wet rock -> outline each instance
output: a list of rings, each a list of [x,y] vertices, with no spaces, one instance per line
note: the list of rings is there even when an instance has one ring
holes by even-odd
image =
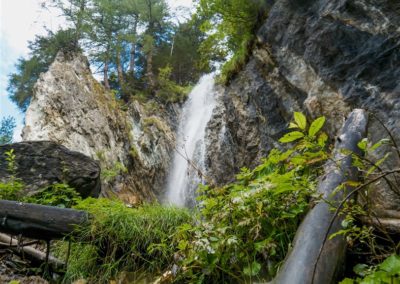
[[[0,146],[0,182],[7,182],[13,174],[9,171],[5,153],[13,148],[15,156],[16,170],[15,175],[24,183],[26,190],[30,193],[56,183],[65,183],[74,188],[84,197],[92,196],[97,197],[101,191],[100,176],[100,169],[99,164],[90,158],[80,153],[69,150],[65,147],[49,141],[43,141],[41,142],[24,142],[11,144]]]

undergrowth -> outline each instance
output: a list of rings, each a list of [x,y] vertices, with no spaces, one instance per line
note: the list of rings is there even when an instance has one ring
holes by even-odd
[[[223,187],[201,186],[198,201],[198,206],[191,210],[163,206],[155,204],[129,208],[120,201],[105,199],[90,199],[83,200],[71,193],[72,189],[58,184],[53,191],[49,188],[40,191],[28,201],[42,204],[64,206],[87,211],[92,218],[90,224],[78,228],[71,239],[71,248],[68,265],[64,277],[64,283],[70,283],[78,279],[84,279],[91,283],[107,283],[112,279],[117,280],[122,272],[159,276],[169,271],[173,278],[168,280],[177,283],[248,283],[271,280],[290,249],[293,238],[302,219],[314,202],[320,202],[320,196],[316,194],[317,179],[323,172],[322,166],[330,156],[330,150],[327,145],[328,137],[322,130],[326,118],[321,117],[309,124],[304,115],[296,112],[289,126],[290,131],[280,139],[280,143],[289,143],[290,149],[285,151],[275,149],[254,169],[243,168],[236,177],[236,181]],[[398,283],[400,266],[398,254],[399,245],[390,233],[382,236],[392,240],[385,245],[377,240],[383,237],[375,232],[380,229],[365,223],[362,218],[371,217],[369,202],[358,203],[350,200],[342,206],[340,213],[345,215],[342,230],[331,236],[345,235],[351,251],[357,249],[372,256],[392,255],[381,263],[366,262],[355,266],[356,279],[346,279],[341,283]],[[373,163],[360,156],[353,156],[354,164],[363,173],[364,181],[352,182],[351,186],[364,189],[362,183],[385,173],[383,165],[386,155]],[[358,145],[365,155],[387,143],[387,138],[372,144],[363,139]],[[64,260],[68,253],[68,242],[62,241],[56,245],[56,255]],[[10,174],[15,177],[15,156],[11,151],[7,158]],[[369,188],[359,192],[358,199],[369,200]],[[0,197],[10,192],[0,188]]]
[[[280,263],[284,258],[289,248],[300,221],[309,208],[311,198],[315,192],[316,182],[322,170],[321,165],[329,157],[326,148],[327,135],[320,131],[325,121],[323,117],[319,118],[308,127],[306,119],[301,113],[295,113],[295,122],[291,123],[291,127],[298,129],[285,135],[280,141],[284,143],[296,142],[290,150],[286,151],[272,150],[268,157],[264,159],[262,164],[252,170],[244,169],[237,175],[236,182],[220,188],[203,187],[199,200],[198,223],[194,225],[188,224],[181,226],[176,238],[179,242],[180,265],[182,269],[178,276],[178,280],[184,283],[250,283],[256,280],[260,281],[269,280],[275,273]]]
[[[185,223],[190,223],[192,219],[187,210],[171,207],[164,207],[160,205],[145,205],[135,208],[129,208],[120,201],[105,199],[97,199],[89,198],[76,205],[75,209],[88,211],[93,216],[90,225],[77,229],[78,237],[74,239],[67,269],[64,280],[67,283],[81,278],[86,279],[91,283],[105,283],[111,279],[115,279],[121,271],[135,272],[140,271],[157,275],[166,270],[173,261],[173,254],[176,250],[177,244],[173,237],[177,228]],[[59,255],[66,255],[66,245],[62,245],[58,247]]]
[[[339,283],[341,284],[400,284],[400,256],[393,254],[385,259],[383,262],[377,265],[373,265],[369,266],[365,264],[358,264],[353,268],[354,272],[358,276],[354,279],[346,278]]]

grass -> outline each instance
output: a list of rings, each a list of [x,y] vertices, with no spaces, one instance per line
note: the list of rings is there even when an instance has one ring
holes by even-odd
[[[178,226],[191,221],[190,213],[185,209],[180,209],[172,207],[164,207],[160,205],[145,205],[135,208],[129,208],[120,201],[105,199],[95,199],[89,198],[79,203],[75,208],[88,211],[93,217],[90,226],[83,227],[78,229],[78,238],[74,240],[71,251],[69,263],[64,280],[66,284],[83,277],[91,283],[106,283],[111,279],[115,279],[121,271],[130,272],[144,272],[155,275],[160,274],[173,262],[173,255],[176,250],[177,245],[173,237]],[[57,248],[58,254],[61,258],[66,255],[67,247],[65,243],[60,243]]]

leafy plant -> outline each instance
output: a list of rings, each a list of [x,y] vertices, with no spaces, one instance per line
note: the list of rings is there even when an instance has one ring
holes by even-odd
[[[155,95],[163,101],[175,103],[176,102],[181,102],[185,100],[188,94],[185,88],[179,85],[170,79],[171,77],[172,68],[168,65],[163,68],[159,68],[158,81],[157,79],[158,85],[158,89]]]
[[[207,36],[201,45],[199,51],[203,57],[202,64],[207,65],[214,61],[226,62],[223,66],[221,72],[220,81],[226,83],[244,66],[249,56],[255,37],[255,32],[261,24],[266,16],[267,8],[265,1],[253,0],[255,1],[241,0],[233,0],[229,1],[219,0],[200,0],[195,17],[203,20],[202,29]]]
[[[400,256],[396,255],[392,255],[387,258],[380,264],[376,266],[369,266],[365,264],[359,264],[354,267],[354,271],[359,277],[353,279],[347,278],[340,282],[340,284],[370,284],[374,283],[387,284],[400,284]]]
[[[391,174],[395,175],[400,173],[400,169],[394,170],[388,170],[384,164],[391,152],[380,151],[382,146],[392,144],[389,139],[382,139],[375,143],[370,143],[366,137],[358,143],[358,148],[362,151],[361,155],[347,151],[343,151],[344,154],[352,156],[353,165],[356,166],[361,174],[360,181],[349,181],[339,186],[335,192],[346,189],[350,186],[353,188],[351,194],[346,194],[346,198],[335,208],[339,215],[343,215],[342,229],[336,233],[330,236],[331,239],[340,235],[345,237],[349,245],[350,251],[356,255],[361,251],[365,255],[370,255],[369,260],[365,259],[371,264],[375,262],[372,258],[381,258],[380,255],[386,255],[394,253],[400,249],[400,245],[393,238],[381,224],[375,213],[373,208],[370,203],[371,191],[375,189],[369,185],[380,180],[384,181],[390,190],[399,195],[400,191],[397,185],[390,180],[387,176]],[[370,158],[372,153],[376,157],[374,161]],[[381,152],[380,156],[377,151]],[[357,198],[350,198],[355,196]]]
[[[113,167],[104,169],[102,170],[101,175],[102,180],[106,181],[110,181],[117,176],[123,173],[125,173],[127,172],[127,168],[121,163],[120,162],[116,162]]]
[[[5,152],[5,158],[7,165],[7,170],[10,176],[7,182],[0,183],[0,199],[11,200],[19,200],[21,197],[21,192],[24,188],[24,184],[21,181],[17,176],[17,165],[15,160],[16,156],[13,149]]]
[[[75,189],[70,187],[67,184],[59,183],[58,184],[54,184],[47,187],[37,192],[33,195],[24,198],[23,201],[28,203],[43,204],[41,205],[55,206],[63,208],[70,208],[75,205],[82,200],[79,194]]]
[[[199,199],[198,223],[194,225],[186,224],[181,227],[176,237],[179,242],[179,253],[182,259],[180,263],[182,269],[177,278],[186,282],[209,283],[227,283],[268,279],[273,275],[286,254],[302,217],[308,209],[310,200],[315,192],[316,181],[321,171],[320,165],[329,157],[326,148],[327,135],[320,131],[325,121],[324,117],[317,119],[308,128],[305,116],[300,113],[295,113],[294,121],[289,127],[298,129],[287,134],[280,139],[281,143],[297,142],[292,149],[283,152],[276,149],[272,151],[262,164],[252,170],[244,168],[237,176],[236,182],[220,188],[202,187],[202,193]]]

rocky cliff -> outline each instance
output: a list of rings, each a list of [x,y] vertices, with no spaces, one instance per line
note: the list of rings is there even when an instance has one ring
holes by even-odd
[[[257,34],[257,44],[245,68],[234,77],[228,86],[220,90],[219,104],[208,126],[207,134],[209,151],[207,161],[210,175],[219,183],[229,181],[242,166],[254,167],[284,132],[291,118],[293,111],[304,111],[311,119],[324,114],[328,121],[327,130],[333,138],[351,108],[364,108],[384,122],[400,146],[400,1],[320,0],[293,1],[287,0],[277,0],[271,7],[268,18]],[[400,197],[380,184],[374,192],[374,203],[381,216],[400,218]],[[374,141],[389,136],[376,118],[372,117],[369,126],[370,139]],[[400,160],[394,153],[389,162],[389,167],[400,166]]]
[[[165,178],[166,172],[169,167],[171,151],[174,144],[174,134],[170,126],[169,113],[174,112],[173,106],[168,110],[162,109],[156,104],[142,104],[136,101],[127,106],[121,106],[112,93],[106,91],[92,76],[87,59],[82,55],[77,54],[67,55],[59,53],[55,61],[46,73],[42,74],[35,86],[35,92],[26,114],[26,125],[23,131],[23,139],[27,141],[50,140],[61,144],[72,150],[79,152],[100,161],[102,172],[102,194],[106,196],[116,195],[128,203],[135,203],[141,200],[151,200],[160,192]]]
[[[207,151],[205,163],[208,170],[207,174],[220,184],[230,181],[242,166],[253,167],[274,147],[279,147],[277,140],[285,131],[294,111],[303,111],[311,119],[323,115],[327,117],[328,124],[326,128],[333,139],[349,112],[354,108],[364,108],[384,122],[400,146],[400,9],[399,1],[357,0],[309,0],[301,1],[279,0],[272,2],[268,18],[258,32],[255,47],[245,67],[225,87],[218,86],[218,104],[206,130]],[[173,106],[162,108],[157,104],[134,102],[124,107],[92,77],[86,58],[75,54],[71,59],[60,54],[47,73],[42,74],[35,88],[35,95],[27,112],[25,129],[23,134],[24,140],[52,140],[99,160],[103,170],[103,194],[108,196],[114,194],[131,203],[144,199],[152,199],[162,191],[175,143],[174,127],[179,109]],[[382,216],[397,216],[400,205],[399,197],[382,185],[374,193]],[[369,131],[372,141],[389,136],[376,118],[371,117]],[[398,157],[392,154],[389,166],[394,167],[400,164]]]

